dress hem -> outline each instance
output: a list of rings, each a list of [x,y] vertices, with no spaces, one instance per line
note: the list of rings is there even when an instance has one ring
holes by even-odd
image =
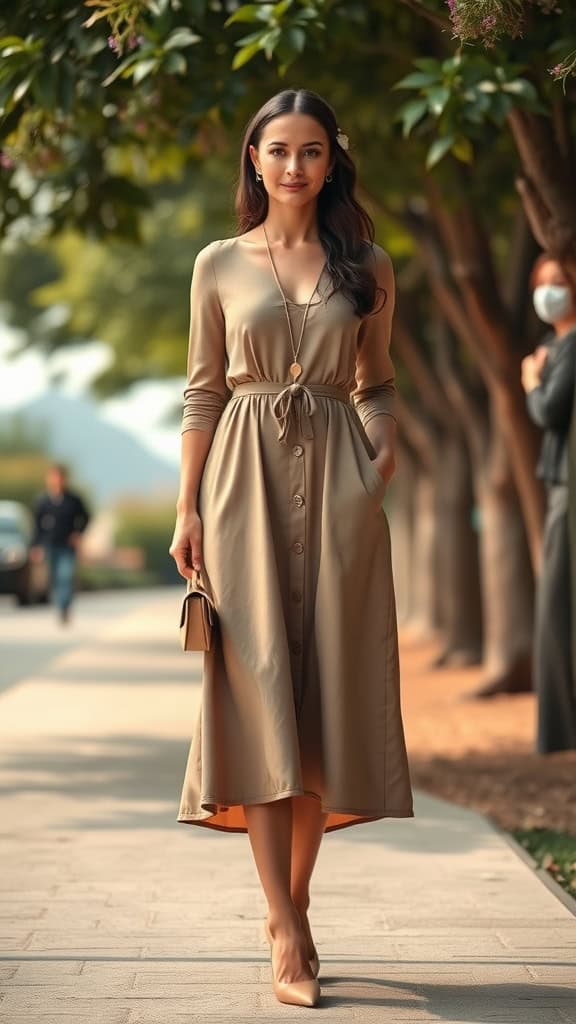
[[[241,805],[252,805],[258,803],[269,803],[292,796],[310,796],[322,802],[320,796],[316,793],[297,789],[249,800],[221,800],[205,798],[201,801],[202,805],[214,806],[219,809],[209,813],[207,809],[197,812],[185,810],[180,811],[177,817],[177,823],[202,826],[225,832],[245,833],[249,832],[246,827],[229,826],[217,824],[211,821],[209,817],[214,817],[223,808]],[[325,832],[333,831],[363,823],[382,819],[388,817],[396,817],[405,818],[414,817],[414,811],[413,806],[406,808],[368,809],[334,807],[322,805],[322,813],[345,814],[355,815],[354,819],[341,823],[330,825],[325,828]]]

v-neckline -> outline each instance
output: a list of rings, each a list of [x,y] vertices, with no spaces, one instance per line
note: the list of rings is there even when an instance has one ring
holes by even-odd
[[[304,302],[297,302],[288,297],[285,293],[280,283],[279,276],[277,280],[273,272],[271,276],[276,281],[277,287],[281,295],[286,301],[288,305],[300,308],[312,307],[320,304],[322,300],[319,295],[317,301],[311,301],[318,289],[326,271],[328,261],[325,259],[310,297],[310,299]],[[236,235],[236,240],[243,241],[243,240]],[[267,252],[266,248],[266,244],[264,241],[264,251]],[[244,243],[249,245],[255,243]]]
[[[313,290],[309,298],[306,302],[295,302],[286,295],[277,276],[277,281],[278,287],[282,295],[285,299],[288,305],[294,306],[298,308],[305,308],[320,304],[321,300],[319,295],[317,301],[312,301],[319,288],[320,283],[326,270],[327,262],[325,261],[321,269]]]

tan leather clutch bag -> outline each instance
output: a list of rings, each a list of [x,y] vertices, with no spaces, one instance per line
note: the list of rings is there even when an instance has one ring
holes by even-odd
[[[188,651],[204,651],[209,650],[211,645],[216,614],[214,603],[202,584],[199,570],[194,570],[193,576],[187,580],[187,591],[182,604],[180,624],[180,641],[182,649]]]

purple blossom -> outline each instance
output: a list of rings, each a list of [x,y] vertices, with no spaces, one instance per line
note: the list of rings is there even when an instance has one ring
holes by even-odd
[[[13,160],[5,151],[0,151],[0,167],[7,169],[12,169],[15,165]]]
[[[113,34],[108,37],[108,44],[109,48],[119,55],[121,52],[121,47],[119,41]]]
[[[132,50],[141,45],[144,41],[144,36],[136,34],[131,34],[128,38],[127,43],[128,47]]]

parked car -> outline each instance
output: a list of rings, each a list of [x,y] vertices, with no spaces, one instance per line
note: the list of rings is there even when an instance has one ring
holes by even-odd
[[[49,581],[48,568],[45,561],[31,561],[29,553],[33,536],[34,525],[31,511],[21,502],[9,500],[0,500],[0,594],[14,594],[18,605],[25,605],[35,602],[47,602],[49,598]]]

